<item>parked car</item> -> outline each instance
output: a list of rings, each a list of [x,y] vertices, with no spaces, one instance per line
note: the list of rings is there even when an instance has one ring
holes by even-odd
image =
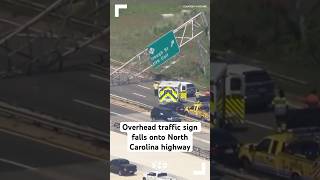
[[[212,159],[218,161],[222,161],[228,163],[228,161],[233,161],[237,160],[237,156],[239,151],[239,147],[240,147],[238,140],[230,133],[227,130],[218,128],[213,128],[210,133],[211,139],[211,145],[210,143],[211,149],[211,155]]]
[[[131,175],[135,174],[137,170],[137,166],[133,164],[129,164],[131,163],[127,160],[125,159],[112,159],[110,163],[110,172],[117,174],[120,176],[127,175]]]
[[[181,120],[179,116],[176,112],[164,107],[154,107],[151,111],[151,117],[152,121],[159,121],[176,122],[181,122]]]

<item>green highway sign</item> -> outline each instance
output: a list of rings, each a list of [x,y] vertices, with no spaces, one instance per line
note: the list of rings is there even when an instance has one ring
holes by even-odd
[[[159,66],[167,61],[176,55],[180,52],[180,49],[177,43],[174,33],[171,31],[170,31],[152,43],[147,47],[151,63],[152,63],[153,67],[158,68]]]

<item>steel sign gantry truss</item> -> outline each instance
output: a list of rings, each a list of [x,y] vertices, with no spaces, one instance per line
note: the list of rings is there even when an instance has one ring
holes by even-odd
[[[130,80],[134,78],[143,78],[143,73],[147,72],[152,66],[148,58],[148,50],[146,47],[145,49],[120,66],[111,71],[110,76],[111,82],[114,81],[123,79],[124,80]],[[204,13],[200,12],[185,22],[175,29],[174,28],[173,32],[176,38],[178,44],[180,48],[187,44],[196,38],[203,33],[207,33],[207,37],[209,34],[209,28],[207,20]],[[126,79],[120,77],[124,74]]]

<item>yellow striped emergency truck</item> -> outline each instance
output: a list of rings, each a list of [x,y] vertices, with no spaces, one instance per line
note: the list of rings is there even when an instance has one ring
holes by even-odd
[[[228,73],[228,65],[225,63],[211,63],[211,69],[210,96],[211,100],[210,101],[210,109],[211,119],[213,127],[219,127],[240,126],[244,123],[245,119],[245,105],[244,88],[243,84],[244,80],[244,77],[238,74],[234,74]]]
[[[245,168],[253,169],[271,174],[288,179],[297,180],[320,180],[320,145],[319,140],[320,130],[317,126],[313,128],[302,128],[289,130],[289,131],[268,136],[264,138],[255,144],[245,144],[240,148],[239,157],[242,163]]]
[[[187,99],[187,92],[186,85],[185,85],[179,81],[161,81],[159,84],[158,92],[159,102],[160,104],[175,103],[181,101],[183,101]]]

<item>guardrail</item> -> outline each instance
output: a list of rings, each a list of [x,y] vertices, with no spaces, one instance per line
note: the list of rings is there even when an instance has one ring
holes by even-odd
[[[189,153],[191,154],[202,158],[203,158],[207,160],[210,160],[210,152],[209,150],[205,150],[200,148],[196,146],[193,146],[193,151]]]
[[[36,113],[26,109],[13,106],[4,102],[0,102],[0,110],[3,116],[5,116],[26,122],[27,123],[31,123],[36,125],[54,130],[60,132],[84,139],[97,140],[105,143],[109,142],[109,134],[99,131],[89,127],[82,126],[63,120],[54,118],[50,116],[42,114]]]
[[[125,102],[133,105],[138,106],[148,111],[151,111],[153,107],[154,106],[150,106],[140,102],[132,100],[122,97],[112,94],[110,94],[111,98],[115,98],[117,100]],[[189,122],[199,122],[199,120],[197,119],[192,118],[184,115],[178,114],[180,117],[185,118],[183,119]],[[206,127],[210,128],[210,124],[205,122],[201,122],[204,127]]]
[[[215,169],[220,172],[227,175],[238,178],[238,179],[249,180],[254,180],[263,179],[242,172],[238,172],[235,170],[221,166],[222,165],[215,165]],[[199,147],[195,146],[193,146],[193,151],[188,153],[198,157],[203,158],[207,160],[210,160],[210,152],[209,150],[205,150]],[[111,97],[115,98],[134,105],[137,105],[150,111],[152,108],[153,107],[136,101],[135,101],[115,95],[112,95],[111,93]],[[111,122],[112,126],[112,127],[109,128],[112,129],[122,134],[126,135],[126,133],[120,131],[120,122]],[[188,118],[192,120],[194,120],[195,119],[185,116],[182,117]]]
[[[154,107],[139,102],[122,97],[116,95],[110,94],[111,98],[114,98],[118,100],[123,101],[127,103],[129,103],[133,105],[136,105],[149,111]],[[208,160],[210,159],[210,151],[202,149],[196,146],[194,146],[192,152],[189,153]],[[114,122],[113,125],[114,129],[115,127],[117,131],[120,132],[119,128],[120,124],[119,122]],[[197,120],[186,116],[180,115],[182,117],[191,122],[195,121]],[[210,123],[205,123],[208,124]]]
[[[188,152],[188,154],[191,154],[205,159],[208,160],[210,159],[210,151],[208,150],[201,149],[200,147],[194,146],[193,145],[193,150],[192,152]],[[112,122],[112,127],[109,129],[113,128],[112,129],[117,131],[119,133],[126,135],[126,133],[120,131],[120,122]]]

